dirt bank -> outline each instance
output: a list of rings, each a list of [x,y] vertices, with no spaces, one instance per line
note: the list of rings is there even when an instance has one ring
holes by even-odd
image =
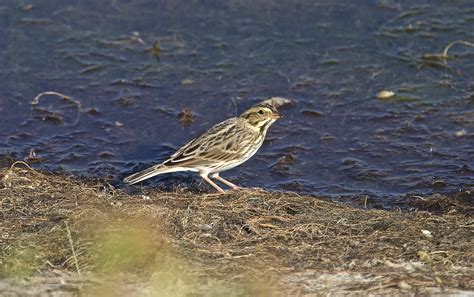
[[[317,197],[252,189],[233,191],[223,195],[181,192],[163,193],[148,189],[135,189],[135,194],[98,182],[85,182],[35,171],[20,163],[0,169],[1,223],[0,293],[13,295],[46,293],[54,295],[100,294],[114,292],[119,295],[131,293],[184,296],[219,296],[224,294],[232,296],[259,296],[354,293],[369,294],[418,292],[435,293],[467,293],[474,291],[473,204],[468,192],[453,198],[436,196],[409,200],[414,211],[390,211],[361,209],[322,200]]]

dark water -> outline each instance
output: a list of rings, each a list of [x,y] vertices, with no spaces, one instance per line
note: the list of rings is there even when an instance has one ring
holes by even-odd
[[[271,127],[266,143],[255,157],[243,165],[223,174],[238,184],[319,194],[335,198],[347,196],[368,196],[388,204],[400,195],[413,194],[451,193],[472,188],[474,181],[474,47],[454,44],[447,60],[425,57],[426,54],[440,54],[446,45],[455,40],[474,41],[474,0],[444,1],[289,1],[251,0],[231,1],[97,1],[91,0],[26,2],[1,0],[0,5],[0,155],[29,161],[40,169],[70,172],[80,176],[118,180],[127,174],[164,159],[183,143],[215,124],[270,96],[282,96],[294,99],[295,106],[282,110],[285,118]],[[181,184],[206,188],[197,177],[186,173],[156,177],[152,183],[164,189]],[[74,99],[64,100],[54,96],[43,96],[37,105],[30,104],[34,97],[43,91],[57,91]],[[397,96],[388,100],[377,99],[376,94],[383,90],[393,91]],[[184,108],[192,112],[193,120],[190,124],[181,120]]]

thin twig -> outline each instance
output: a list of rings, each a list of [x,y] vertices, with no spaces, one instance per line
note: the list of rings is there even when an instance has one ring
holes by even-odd
[[[10,166],[9,170],[11,171],[14,168],[19,164],[23,165],[27,167],[27,169],[36,174],[39,175],[43,176],[43,174],[41,174],[41,173],[37,171],[32,168],[31,167],[29,164],[23,161],[16,161]]]
[[[448,56],[448,52],[450,48],[454,45],[458,44],[462,44],[467,46],[474,47],[474,43],[469,42],[461,40],[457,40],[457,41],[452,42],[446,46],[442,54],[442,57],[447,58]]]
[[[29,169],[31,169],[31,167],[26,162],[22,161],[16,161],[10,166],[10,170],[14,168],[15,166],[15,165],[19,164],[23,164],[24,165]]]
[[[39,100],[42,96],[47,95],[55,95],[59,97],[61,97],[68,100],[71,99],[70,97],[65,95],[58,92],[52,91],[45,91],[47,92],[43,92],[37,95],[31,102],[32,105],[37,105],[39,102]]]
[[[34,106],[38,105],[41,97],[47,95],[52,95],[60,97],[68,102],[69,102],[74,106],[76,107],[78,112],[76,118],[72,124],[68,125],[69,126],[74,126],[78,123],[80,115],[82,108],[81,102],[61,93],[53,91],[46,91],[37,95],[30,103],[32,107],[32,113],[33,111],[33,106]]]

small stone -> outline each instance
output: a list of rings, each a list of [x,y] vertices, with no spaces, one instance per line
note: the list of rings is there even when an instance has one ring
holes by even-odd
[[[384,90],[382,91],[377,94],[377,98],[382,100],[389,99],[395,96],[395,93],[391,91],[388,91]]]
[[[268,104],[274,106],[274,107],[279,108],[279,107],[293,104],[293,101],[290,99],[285,98],[281,97],[272,97],[260,103],[264,104]]]
[[[91,109],[87,110],[87,114],[92,115],[99,115],[100,113],[100,111],[96,108],[89,108]]]
[[[183,79],[181,82],[182,85],[190,85],[194,83],[194,81],[190,79]]]
[[[428,230],[421,230],[422,234],[427,238],[432,239],[433,237],[432,233]]]
[[[465,129],[462,129],[455,132],[455,134],[456,137],[461,137],[465,136],[467,132],[466,131]]]

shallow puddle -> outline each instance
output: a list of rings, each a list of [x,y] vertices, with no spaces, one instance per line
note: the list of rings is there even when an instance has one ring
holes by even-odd
[[[266,143],[255,157],[243,165],[222,175],[241,185],[316,194],[339,199],[359,197],[381,206],[391,207],[397,197],[409,194],[453,193],[474,186],[474,48],[457,43],[450,48],[446,59],[439,57],[447,45],[456,40],[474,41],[474,3],[470,1],[419,1],[415,4],[401,1],[226,1],[92,1],[80,0],[73,3],[54,1],[36,3],[4,1],[0,4],[0,77],[0,155],[28,161],[36,168],[52,171],[62,171],[89,178],[103,178],[119,186],[123,176],[163,160],[183,144],[216,123],[238,114],[253,104],[274,95],[294,99],[294,106],[283,109],[284,118],[271,127]],[[196,175],[173,174],[155,178],[150,183],[165,190],[184,185],[194,189],[208,189]],[[35,96],[45,91],[56,91],[70,97],[44,96],[31,105]],[[393,96],[377,96],[381,91],[394,92]]]

